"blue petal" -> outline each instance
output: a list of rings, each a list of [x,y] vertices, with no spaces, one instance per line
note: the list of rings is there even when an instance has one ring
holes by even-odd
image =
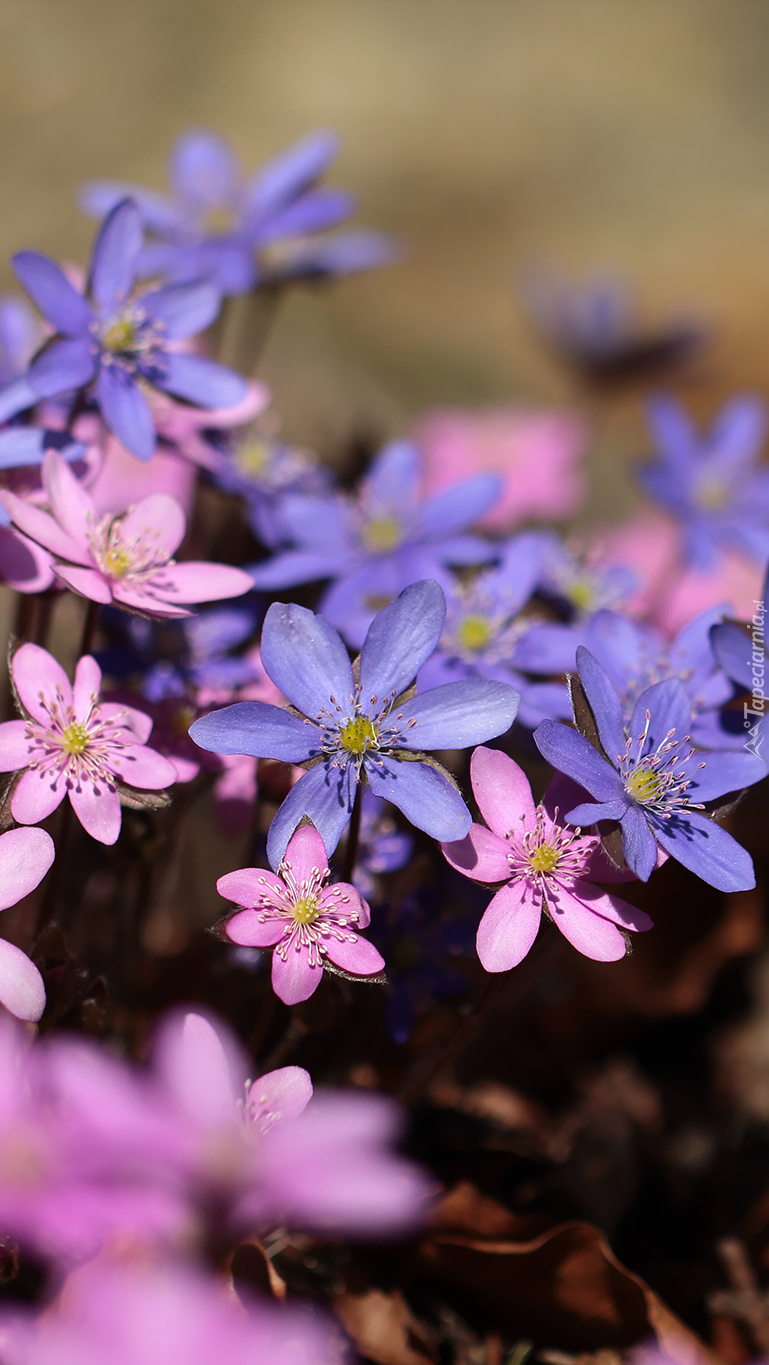
[[[446,601],[441,587],[432,579],[410,586],[376,616],[369,629],[362,649],[360,663],[361,705],[371,713],[379,709],[372,700],[376,697],[379,703],[392,691],[396,697],[412,682],[421,667],[432,654],[440,638],[446,614]]]
[[[747,396],[736,398],[725,404],[714,423],[709,444],[713,469],[727,474],[742,470],[746,472],[754,462],[764,442],[767,428],[767,406],[762,399]]]
[[[543,722],[534,733],[534,740],[542,756],[555,768],[570,776],[599,801],[622,799],[624,788],[620,776],[589,742],[584,736],[562,723],[548,720]]]
[[[261,661],[271,679],[293,705],[305,715],[315,719],[321,712],[348,715],[354,695],[353,674],[347,651],[339,635],[325,618],[295,604],[272,603],[266,615],[262,631]]]
[[[205,408],[224,408],[234,406],[243,401],[247,394],[247,383],[241,376],[232,370],[211,360],[197,355],[168,352],[164,358],[165,372],[163,378],[157,380],[157,386],[178,397]]]
[[[627,802],[620,800],[600,803],[583,803],[568,811],[564,818],[571,825],[583,827],[592,825],[602,820],[609,820],[618,821],[625,815],[627,808]]]
[[[647,881],[656,865],[657,857],[657,843],[646,816],[636,804],[630,804],[621,820],[622,839],[624,856],[630,868],[640,880]]]
[[[714,653],[720,665],[727,675],[744,688],[751,690],[753,685],[753,673],[751,665],[753,646],[750,636],[742,625],[730,621],[714,626],[709,633]]]
[[[93,181],[85,184],[78,195],[78,206],[90,216],[102,219],[123,200],[130,198],[138,205],[144,225],[154,230],[167,231],[180,227],[179,215],[168,197],[159,193],[123,182],[105,181]]]
[[[152,412],[145,397],[129,372],[119,364],[104,365],[99,373],[96,385],[96,396],[106,424],[121,444],[139,460],[148,461],[154,453],[156,446],[156,434]]]
[[[247,211],[249,215],[272,213],[314,182],[323,173],[338,154],[340,140],[336,134],[323,130],[318,130],[303,138],[267,163],[252,180],[246,195]]]
[[[140,298],[140,304],[150,318],[163,323],[167,336],[173,339],[188,337],[206,329],[218,315],[221,301],[220,291],[208,280],[195,283],[171,285],[145,294]]]
[[[690,736],[692,721],[690,703],[682,684],[677,678],[671,678],[655,684],[643,691],[636,702],[628,729],[633,741],[637,740],[646,728],[647,711],[650,716],[648,738],[644,747],[644,754],[649,754],[665,743],[670,732],[675,732],[671,738],[680,744]],[[681,747],[679,757],[683,760],[687,751]]]
[[[653,437],[665,464],[681,476],[689,473],[699,457],[699,442],[692,423],[683,407],[672,399],[659,397],[647,403],[647,417]]]
[[[289,536],[305,548],[313,548],[327,554],[334,553],[348,557],[352,551],[353,515],[347,502],[338,497],[322,497],[305,494],[289,494],[280,500],[280,515]]]
[[[366,776],[373,794],[389,801],[399,809],[413,825],[440,842],[453,842],[465,837],[472,825],[472,817],[460,794],[444,775],[434,767],[420,762],[406,762],[385,758],[376,763],[367,760],[365,764]]]
[[[686,674],[693,680],[688,683],[687,692],[699,694],[700,685],[714,670],[715,663],[711,641],[711,630],[729,614],[729,608],[725,603],[703,611],[680,631],[670,647],[669,656],[672,669],[679,676]]]
[[[520,693],[506,683],[474,678],[446,684],[420,694],[394,712],[390,720],[401,731],[397,747],[419,750],[446,749],[462,749],[505,734],[514,722],[520,702]]]
[[[302,277],[342,276],[365,270],[396,263],[405,255],[405,245],[395,235],[365,230],[357,230],[343,233],[294,246],[282,257],[280,262],[266,272],[272,281]]]
[[[41,463],[43,454],[45,433],[41,428],[30,426],[17,426],[0,431],[0,468],[4,469]]]
[[[22,374],[40,342],[40,331],[37,319],[25,301],[12,295],[0,297],[0,372],[6,381]]]
[[[587,648],[579,646],[576,657],[579,675],[592,711],[604,751],[611,762],[616,762],[625,756],[626,749],[626,739],[624,718],[621,701],[608,675]]]
[[[498,475],[483,474],[457,484],[429,498],[421,509],[419,517],[419,529],[422,536],[431,539],[444,539],[472,525],[498,501],[503,489],[503,481]]]
[[[33,361],[27,373],[26,380],[38,399],[49,398],[81,388],[92,380],[96,371],[96,360],[89,342],[85,339],[52,341]]]
[[[752,861],[746,850],[715,822],[696,812],[687,812],[685,816],[655,822],[657,839],[670,855],[702,880],[722,891],[729,892],[751,889],[756,885]]]
[[[40,310],[50,320],[57,332],[67,336],[75,336],[88,331],[94,314],[84,296],[76,290],[56,263],[45,256],[33,251],[25,251],[16,254],[11,260],[18,279]]]
[[[513,660],[516,667],[531,672],[541,674],[560,674],[574,670],[576,662],[576,648],[585,642],[586,627],[552,623],[534,624],[519,640],[514,647]]]
[[[143,231],[139,207],[130,199],[124,199],[115,206],[101,225],[93,250],[89,283],[89,291],[104,318],[109,319],[117,313],[128,299],[136,275],[137,259],[143,243]]]
[[[248,567],[247,571],[251,574],[255,587],[261,590],[280,589],[335,576],[339,568],[338,558],[310,552],[294,551],[281,554],[270,560]]]
[[[250,233],[246,227],[249,240],[256,246],[282,238],[319,231],[335,226],[355,211],[357,201],[353,195],[345,191],[318,189],[307,193],[273,217],[261,220]]]
[[[693,803],[706,803],[726,794],[739,791],[761,781],[767,774],[767,765],[753,753],[720,751],[707,753],[695,753],[690,763],[686,765],[687,776],[690,777],[691,785],[687,793]],[[704,761],[705,766],[700,770],[698,764]]]
[[[279,809],[270,827],[267,840],[267,856],[272,867],[277,870],[291,837],[304,815],[309,817],[322,837],[329,857],[333,853],[350,818],[357,786],[357,772],[354,764],[348,764],[338,769],[328,764],[319,764],[307,772],[294,786]]]
[[[12,381],[0,390],[0,423],[37,404],[38,396],[26,375],[18,379]]]
[[[216,134],[207,130],[194,130],[183,135],[175,144],[170,157],[169,177],[174,194],[191,210],[213,209],[228,205],[232,202],[240,181],[240,169],[236,156],[228,143]]]
[[[592,617],[584,632],[586,636],[585,644],[604,669],[619,691],[628,680],[638,677],[644,665],[664,651],[664,641],[653,630],[608,609],[602,609]]]
[[[375,458],[360,486],[362,501],[375,516],[378,509],[396,511],[408,514],[416,505],[421,477],[421,460],[416,446],[412,442],[401,440],[387,443]]]
[[[317,750],[319,737],[317,729],[278,707],[263,702],[247,701],[230,705],[200,718],[193,723],[189,731],[190,736],[200,748],[219,754],[235,754],[276,759],[292,763],[304,762]]]

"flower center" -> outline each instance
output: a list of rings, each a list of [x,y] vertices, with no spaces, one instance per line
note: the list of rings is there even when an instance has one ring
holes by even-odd
[[[631,772],[626,782],[626,791],[640,804],[651,804],[660,797],[663,787],[663,783],[658,773],[643,763]]]
[[[73,722],[63,730],[60,743],[63,750],[70,756],[79,756],[83,754],[89,745],[89,734],[83,725]]]
[[[370,518],[363,527],[362,538],[367,549],[375,553],[383,553],[394,549],[399,545],[403,537],[403,531],[399,522],[394,517],[383,516]]]
[[[714,477],[701,479],[696,492],[696,503],[702,510],[715,512],[723,509],[730,501],[730,490],[727,484],[721,479]]]
[[[493,634],[492,628],[488,619],[480,615],[468,615],[459,623],[456,633],[457,640],[462,647],[473,652],[481,652],[490,644]]]
[[[544,843],[530,851],[529,857],[530,866],[535,873],[551,873],[556,867],[562,852],[554,843]]]
[[[101,336],[104,348],[116,353],[129,352],[137,348],[137,319],[130,314],[122,314],[111,320],[103,330]]]
[[[264,440],[253,439],[248,441],[240,447],[237,453],[237,463],[244,474],[254,476],[262,475],[268,466],[271,447],[269,443]]]
[[[295,922],[301,925],[312,924],[322,912],[317,895],[309,891],[297,899],[292,908],[292,914]]]
[[[596,599],[595,583],[587,579],[575,579],[568,587],[566,591],[567,598],[578,610],[587,612],[593,609]]]
[[[111,576],[117,578],[122,578],[130,571],[132,564],[132,555],[124,545],[117,541],[110,545],[104,557],[104,566],[107,573]]]
[[[378,747],[378,736],[376,728],[371,720],[367,716],[359,715],[346,721],[339,731],[339,740],[341,747],[349,753],[355,755],[361,755],[369,748]]]

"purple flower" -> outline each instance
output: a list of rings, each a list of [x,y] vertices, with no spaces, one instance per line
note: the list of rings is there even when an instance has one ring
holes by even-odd
[[[85,211],[101,217],[128,195],[138,204],[143,222],[155,240],[140,257],[143,274],[161,275],[180,282],[208,276],[224,294],[243,294],[257,285],[300,276],[343,274],[387,262],[394,257],[394,244],[383,234],[356,233],[328,239],[315,236],[351,215],[356,204],[350,193],[318,187],[316,183],[336,156],[340,142],[335,135],[321,130],[308,135],[262,167],[256,175],[246,179],[229,144],[213,132],[201,130],[183,134],[172,151],[170,167],[172,198],[131,185],[96,182],[86,186],[80,199]],[[226,223],[222,230],[214,231],[209,224],[218,217]]]
[[[0,771],[18,773],[11,800],[11,814],[20,824],[34,824],[46,818],[68,797],[81,824],[93,838],[104,844],[115,844],[121,827],[121,790],[134,788],[157,791],[176,781],[176,771],[170,762],[145,744],[152,727],[151,719],[138,710],[100,701],[101,671],[92,656],[82,656],[77,665],[74,688],[53,655],[33,643],[25,643],[14,654],[11,666],[14,688],[25,718],[0,724]]]
[[[176,343],[205,329],[219,312],[220,293],[207,279],[133,295],[143,237],[139,209],[131,199],[123,199],[113,208],[99,230],[93,250],[87,296],[76,289],[55,262],[33,251],[19,252],[12,261],[19,280],[55,329],[56,335],[33,360],[26,375],[0,395],[0,418],[6,418],[31,404],[16,385],[26,385],[36,402],[93,385],[93,395],[110,430],[138,459],[149,460],[156,449],[156,434],[152,411],[141,387],[144,383],[202,407],[219,408],[237,404],[246,397],[247,385],[239,375],[204,357],[179,350]]]
[[[267,431],[251,430],[220,453],[218,461],[210,470],[213,481],[226,491],[241,496],[246,503],[248,521],[255,534],[264,545],[274,550],[284,543],[292,541],[291,526],[284,526],[281,515],[281,505],[287,495],[327,496],[331,483],[330,472],[323,467],[311,451],[291,446]]]
[[[504,683],[474,679],[453,683],[410,698],[403,694],[436,645],[445,617],[445,599],[438,584],[429,580],[413,584],[376,616],[365,639],[356,677],[343,642],[326,619],[294,604],[273,603],[265,615],[260,659],[268,675],[292,705],[289,711],[255,701],[238,703],[196,721],[189,732],[200,746],[218,753],[240,753],[309,765],[306,773],[292,789],[271,825],[266,849],[273,869],[279,865],[291,836],[305,814],[310,817],[332,854],[350,817],[359,781],[400,809],[414,825],[441,840],[462,838],[472,821],[462,797],[444,769],[422,751],[426,749],[459,749],[505,733],[513,723],[519,702],[518,692]]]
[[[226,922],[226,937],[242,946],[272,949],[272,982],[275,993],[290,1006],[311,997],[320,982],[325,958],[350,974],[367,977],[381,972],[385,965],[380,953],[358,932],[370,923],[369,907],[353,885],[343,883],[327,884],[330,874],[327,855],[318,831],[311,824],[300,827],[291,837],[277,874],[257,868],[245,868],[227,874],[216,883],[219,894],[244,908]]]
[[[756,885],[752,863],[746,851],[714,821],[702,813],[706,804],[727,793],[752,785],[766,775],[766,765],[749,752],[702,752],[690,747],[691,707],[681,682],[673,677],[643,690],[626,725],[621,701],[608,676],[588,650],[581,646],[576,655],[580,678],[597,730],[596,745],[566,725],[545,720],[533,735],[542,756],[588,791],[596,803],[582,803],[566,814],[567,823],[586,827],[601,821],[619,821],[624,859],[638,878],[647,881],[658,859],[657,844],[706,882],[723,891],[744,890]]]
[[[636,574],[624,564],[602,562],[596,554],[566,543],[556,534],[542,534],[541,542],[539,590],[545,597],[552,599],[560,614],[570,620],[583,620],[599,610],[622,607],[638,589],[639,581]]]
[[[494,558],[489,543],[465,533],[499,497],[502,483],[496,475],[479,475],[423,500],[420,493],[421,458],[415,445],[400,440],[385,446],[362,481],[355,498],[290,496],[280,501],[277,512],[294,546],[251,570],[255,586],[260,589],[284,588],[319,579],[336,580],[321,601],[321,610],[353,646],[359,649],[378,608],[409,584],[430,577],[439,577],[444,564],[477,564]]]
[[[386,803],[373,796],[371,791],[363,790],[358,852],[353,874],[353,882],[362,895],[369,901],[377,894],[376,877],[399,870],[407,864],[413,851],[414,841],[411,835],[398,829],[390,814]]]
[[[504,883],[491,900],[478,928],[477,949],[482,966],[489,972],[504,972],[521,963],[536,939],[543,910],[578,952],[597,961],[616,961],[625,955],[628,945],[622,930],[645,930],[653,926],[647,914],[593,884],[612,879],[613,870],[597,837],[564,828],[553,796],[564,780],[556,777],[541,804],[535,806],[528,780],[520,766],[504,753],[481,747],[475,750],[471,762],[473,793],[488,827],[474,823],[468,836],[458,843],[441,845],[449,864],[469,878],[485,883]]]
[[[120,516],[109,513],[101,516],[91,495],[81,486],[57,452],[49,451],[43,463],[43,479],[51,512],[46,512],[12,493],[0,493],[0,500],[18,528],[57,557],[56,574],[72,591],[105,606],[113,601],[126,609],[161,618],[189,616],[184,604],[241,595],[252,587],[249,575],[239,568],[205,561],[176,562],[172,555],[185,536],[186,524],[182,507],[174,498],[162,493],[150,494]]]
[[[759,460],[766,433],[766,405],[759,399],[744,397],[733,400],[724,407],[707,438],[700,438],[682,407],[667,397],[649,403],[648,418],[657,449],[657,460],[641,466],[637,476],[644,491],[677,519],[684,534],[684,547],[687,563],[706,571],[714,567],[720,549],[735,548],[752,558],[765,561],[769,555],[769,473]]]

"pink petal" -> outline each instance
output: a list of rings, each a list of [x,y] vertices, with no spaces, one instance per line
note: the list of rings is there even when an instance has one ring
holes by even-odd
[[[344,970],[359,975],[366,976],[375,974],[383,970],[385,961],[374,945],[364,938],[356,934],[354,943],[346,940],[341,942],[332,934],[323,941],[327,956],[338,966]]]
[[[35,593],[44,591],[52,585],[54,578],[53,562],[48,552],[20,532],[11,527],[0,527],[0,575],[9,586],[22,593]]]
[[[180,606],[171,605],[146,591],[139,588],[130,589],[116,580],[112,585],[114,600],[119,604],[143,614],[161,619],[173,619],[187,617],[194,614]]]
[[[0,939],[0,1004],[17,1018],[29,1022],[37,1022],[43,1014],[46,998],[43,980],[38,968],[20,948],[4,939]]]
[[[329,868],[328,858],[322,838],[313,824],[307,824],[297,829],[288,844],[284,860],[289,863],[296,879],[301,882],[309,880],[314,872],[324,873]]]
[[[513,829],[520,829],[522,816],[531,821],[535,818],[535,807],[529,782],[520,766],[504,753],[481,746],[475,749],[471,759],[471,779],[474,794],[483,818],[494,833],[502,837]]]
[[[105,605],[109,604],[113,599],[113,594],[107,579],[96,569],[57,564],[54,569],[57,577],[61,580],[73,591],[89,600]]]
[[[163,580],[171,585],[170,589],[163,589],[162,598],[181,603],[193,603],[232,598],[253,590],[253,579],[243,570],[235,567],[201,561],[186,561],[163,571]]]
[[[493,832],[478,824],[473,824],[469,833],[463,840],[440,845],[444,856],[451,866],[464,875],[481,882],[491,883],[508,880],[510,876],[510,867],[507,859],[508,843]]]
[[[208,1127],[234,1125],[238,1119],[237,1101],[241,1096],[246,1077],[245,1064],[233,1039],[223,1027],[217,1029],[202,1015],[191,1012],[184,1014],[173,1014],[161,1024],[154,1053],[160,1078],[176,1103],[193,1122]]]
[[[617,961],[626,954],[626,942],[618,928],[581,901],[577,896],[559,887],[556,896],[548,895],[548,908],[557,927],[568,941],[582,954],[596,961]]]
[[[38,544],[63,559],[82,564],[91,565],[93,561],[89,551],[66,533],[52,516],[9,491],[0,492],[0,500],[17,528]]]
[[[79,790],[75,788],[70,788],[69,795],[72,806],[82,826],[96,841],[110,846],[116,842],[121,828],[122,814],[120,802],[117,792],[110,789],[103,780],[99,780],[97,791],[91,783],[83,782]]]
[[[476,942],[479,958],[486,971],[501,972],[517,966],[529,952],[537,936],[541,915],[541,897],[523,878],[500,889],[492,899],[479,925]]]
[[[184,538],[186,527],[186,520],[183,508],[175,498],[163,493],[154,493],[142,499],[122,520],[120,527],[121,538],[128,542],[145,537],[153,545],[166,552],[170,559]]]
[[[144,745],[132,745],[121,751],[110,761],[115,773],[122,781],[138,788],[150,790],[158,790],[173,784],[176,779],[176,771],[172,762],[157,751]]]
[[[244,946],[263,948],[272,947],[279,942],[283,936],[285,921],[275,916],[262,920],[258,911],[254,909],[245,909],[228,920],[225,927],[228,938],[234,943]]]
[[[13,679],[21,701],[27,712],[38,720],[47,721],[47,714],[40,700],[40,693],[50,699],[60,690],[65,708],[73,704],[73,694],[69,679],[61,666],[49,652],[34,644],[26,643],[19,648],[13,656],[12,665]]]
[[[176,772],[176,782],[182,784],[190,782],[199,774],[201,765],[178,755],[174,755],[170,759]]]
[[[74,706],[75,714],[78,720],[82,721],[86,719],[93,705],[99,698],[101,689],[102,673],[98,664],[93,656],[87,655],[80,658],[76,667],[73,689]]]
[[[248,1092],[246,1108],[250,1118],[258,1127],[271,1126],[281,1120],[297,1118],[304,1110],[312,1097],[313,1089],[311,1078],[305,1069],[297,1066],[288,1066],[264,1074],[252,1083]]]
[[[604,892],[586,881],[578,880],[573,885],[570,890],[577,899],[594,913],[626,929],[641,932],[649,930],[653,927],[653,922],[645,912],[612,894]]]
[[[275,992],[284,1003],[291,1005],[299,1003],[309,998],[318,986],[323,974],[322,968],[311,966],[307,949],[296,949],[292,947],[288,952],[286,962],[277,952],[273,952],[272,965],[272,985]]]
[[[57,451],[51,450],[45,454],[42,467],[42,475],[48,498],[48,502],[55,519],[69,537],[90,557],[88,534],[89,518],[94,516],[96,510],[92,499],[75,477],[67,463]]]
[[[38,886],[54,861],[55,851],[53,841],[46,831],[36,828],[22,828],[11,830],[0,836],[0,911],[15,904]]]
[[[0,724],[0,772],[13,772],[26,768],[29,762],[31,747],[26,738],[26,722],[22,720],[14,720]]]
[[[11,812],[15,820],[22,824],[35,824],[44,819],[58,808],[67,791],[64,779],[60,777],[54,789],[53,784],[54,778],[50,773],[42,777],[37,771],[27,770],[22,775],[15,789],[11,804]]]
[[[339,902],[341,898],[334,892],[340,892],[349,899],[350,905],[342,907],[345,911],[349,908],[358,911],[358,928],[366,928],[370,924],[371,918],[370,906],[355,886],[348,883],[335,883],[333,887],[327,887],[320,897],[320,902],[324,907],[335,911],[339,909]]]
[[[101,701],[100,706],[100,713],[103,718],[110,720],[114,723],[120,724],[133,735],[139,744],[146,744],[152,731],[153,725],[153,719],[145,713],[125,703],[109,702]]]
[[[271,894],[279,903],[283,898],[285,888],[280,878],[269,870],[258,868],[243,868],[222,876],[216,883],[218,894],[233,903],[247,907],[254,907],[263,895]]]

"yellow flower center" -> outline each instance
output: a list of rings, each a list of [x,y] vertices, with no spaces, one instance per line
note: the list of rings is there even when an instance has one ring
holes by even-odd
[[[559,852],[553,844],[542,844],[530,854],[529,860],[532,870],[537,873],[549,873],[554,870],[559,860]]]
[[[253,439],[248,441],[239,449],[237,457],[238,463],[242,471],[246,474],[255,476],[263,473],[268,464],[270,447],[266,440]]]
[[[131,554],[124,546],[117,544],[109,547],[104,559],[104,566],[107,573],[114,578],[122,578],[130,571],[133,562]]]
[[[567,598],[578,610],[589,611],[594,606],[595,598],[595,592],[594,585],[588,580],[575,580],[567,590]]]
[[[625,788],[631,796],[641,804],[650,804],[660,796],[662,789],[662,784],[657,774],[647,767],[640,766],[630,775]]]
[[[83,754],[88,747],[89,739],[88,733],[82,725],[73,722],[62,732],[61,745],[65,752],[71,756],[78,756]]]
[[[696,500],[699,507],[705,511],[718,511],[724,508],[730,500],[730,490],[724,481],[715,477],[702,479],[696,493]]]
[[[126,315],[115,318],[102,332],[102,342],[105,348],[113,352],[128,352],[135,348],[136,341],[136,328],[134,319]]]
[[[488,646],[492,637],[492,631],[489,621],[484,617],[477,615],[469,615],[461,621],[457,630],[457,639],[462,647],[473,652],[480,652]]]
[[[363,540],[366,548],[375,553],[384,553],[397,547],[402,539],[402,528],[399,522],[393,517],[382,516],[369,519],[363,529]]]
[[[368,717],[360,715],[348,720],[340,729],[339,735],[341,746],[348,752],[354,755],[361,755],[370,747],[377,747],[378,741],[377,732],[373,723]]]
[[[308,893],[297,900],[292,909],[292,913],[296,922],[300,924],[312,924],[322,912],[318,898],[314,893]]]

